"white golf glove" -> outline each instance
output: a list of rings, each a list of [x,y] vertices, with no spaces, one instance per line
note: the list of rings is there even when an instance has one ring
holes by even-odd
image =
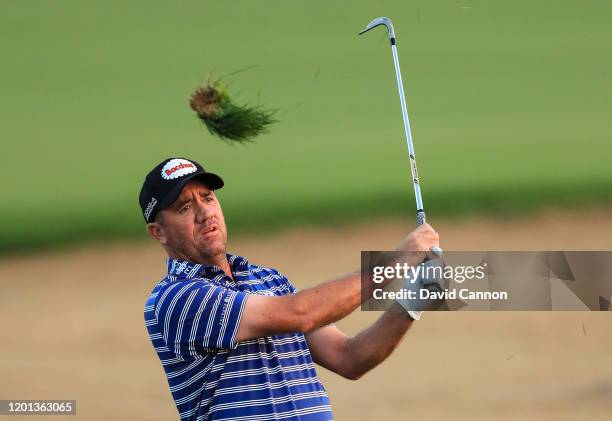
[[[422,311],[426,311],[437,310],[442,304],[444,300],[438,297],[431,297],[431,292],[435,292],[439,293],[445,291],[448,286],[448,280],[444,278],[443,274],[444,270],[444,263],[442,259],[436,258],[437,259],[427,260],[419,265],[419,271],[416,279],[412,277],[406,278],[403,283],[402,288],[407,293],[403,295],[408,296],[408,291],[413,298],[407,298],[396,299],[396,302],[403,307],[414,320],[419,320]]]

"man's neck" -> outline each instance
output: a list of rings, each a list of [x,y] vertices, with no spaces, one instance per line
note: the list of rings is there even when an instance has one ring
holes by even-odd
[[[225,253],[221,254],[223,255],[218,255],[207,259],[203,259],[204,263],[208,265],[213,265],[219,267],[228,276],[234,281],[234,277],[229,262]]]

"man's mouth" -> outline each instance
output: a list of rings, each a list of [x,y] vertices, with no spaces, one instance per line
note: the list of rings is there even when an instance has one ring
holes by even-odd
[[[216,226],[212,225],[213,226],[209,226],[202,229],[202,234],[206,235],[207,234],[215,232],[217,230]]]

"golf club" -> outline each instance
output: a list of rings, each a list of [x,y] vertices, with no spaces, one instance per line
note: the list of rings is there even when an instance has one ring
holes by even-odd
[[[421,193],[413,144],[411,132],[405,99],[399,61],[396,45],[396,40],[393,25],[390,19],[386,17],[380,17],[371,21],[359,34],[363,34],[378,26],[384,25],[387,29],[389,34],[392,51],[402,111],[405,133],[410,159],[411,169],[417,209],[417,224],[421,225],[425,223],[426,219]],[[431,250],[436,254],[441,255],[442,251],[440,248],[436,247]]]

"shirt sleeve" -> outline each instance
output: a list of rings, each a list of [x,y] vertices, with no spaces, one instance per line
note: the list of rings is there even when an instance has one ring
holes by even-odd
[[[286,282],[289,288],[290,294],[295,294],[299,291],[286,277]]]
[[[276,269],[272,269],[272,271],[275,275],[279,277],[282,283],[286,285],[288,290],[289,290],[289,294],[295,294],[299,291],[291,282],[288,278],[277,270]]]
[[[247,295],[241,292],[218,286],[208,281],[199,280],[173,283],[161,294],[156,310],[157,314],[157,321],[164,340],[168,348],[178,355],[188,355],[192,356],[224,349],[232,349],[237,346],[236,337]]]

